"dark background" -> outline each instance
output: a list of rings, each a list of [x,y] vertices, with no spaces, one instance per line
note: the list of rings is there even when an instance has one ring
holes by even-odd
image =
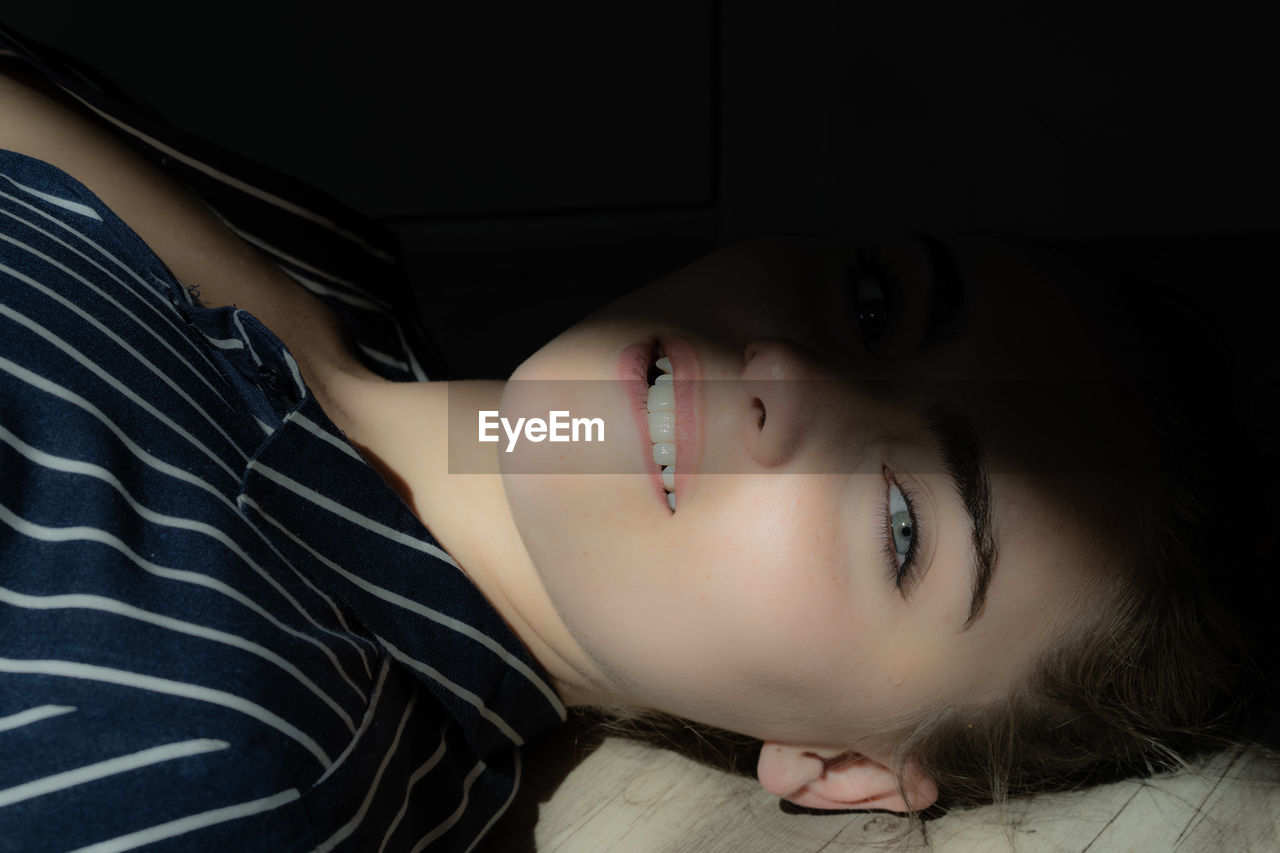
[[[721,245],[757,235],[912,227],[943,231],[993,228],[1068,237],[1188,235],[1275,231],[1280,225],[1275,43],[1267,23],[1205,11],[1091,18],[1026,4],[997,14],[895,3],[686,0],[608,2],[344,4],[339,13],[317,3],[200,4],[48,1],[5,5],[7,23],[104,71],[181,127],[310,182],[399,231],[428,326],[465,373],[498,376],[562,326],[621,291],[664,274]],[[1222,273],[1220,251],[1201,248],[1194,261],[1164,254],[1161,269],[1215,276],[1207,301],[1254,299],[1240,286],[1241,274],[1272,282],[1269,268]]]

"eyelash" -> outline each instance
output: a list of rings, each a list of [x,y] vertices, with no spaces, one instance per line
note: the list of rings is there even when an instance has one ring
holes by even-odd
[[[886,467],[883,471],[886,483],[885,498],[880,512],[881,528],[884,532],[884,551],[888,573],[896,588],[905,596],[904,584],[910,580],[915,568],[916,559],[922,537],[922,530],[915,506],[914,493],[895,479]],[[902,565],[898,566],[898,553],[895,545],[890,515],[888,491],[890,487],[896,485],[901,493],[909,515],[913,536]]]
[[[872,243],[862,243],[856,248],[853,263],[848,275],[848,286],[860,334],[868,351],[873,352],[882,344],[898,310],[898,293],[899,283],[890,263],[879,245]],[[874,299],[859,302],[857,292],[859,281],[869,279],[879,285],[883,294],[883,300]],[[869,310],[871,306],[862,307],[868,302],[881,302],[883,312],[878,315]],[[874,317],[879,321],[879,328],[869,330],[863,326],[863,322]]]
[[[874,352],[882,344],[898,310],[899,282],[890,263],[879,245],[872,243],[862,243],[855,250],[854,262],[849,274],[848,284],[863,344],[869,352]],[[913,574],[922,534],[913,493],[894,478],[886,466],[883,470],[886,483],[886,494],[880,513],[881,528],[884,532],[883,548],[889,576],[897,589],[905,596],[905,586]],[[912,530],[912,538],[900,567],[891,521],[889,489],[897,485],[905,504]],[[883,300],[867,300],[882,303],[883,316],[879,317],[880,327],[871,332],[861,326],[866,316],[857,297],[858,284],[865,278],[872,280],[882,288]]]

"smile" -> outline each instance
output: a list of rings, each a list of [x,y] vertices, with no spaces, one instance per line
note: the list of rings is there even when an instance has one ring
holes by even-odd
[[[676,447],[676,424],[674,379],[670,361],[665,355],[655,359],[649,371],[649,386],[646,407],[648,415],[648,432],[652,447],[653,460],[662,470],[661,477],[663,487],[667,494],[667,504],[673,512],[676,508],[675,481]]]
[[[678,496],[687,508],[691,488],[697,492],[690,475],[697,471],[700,457],[699,415],[699,391],[701,370],[697,353],[686,341],[674,336],[629,345],[620,354],[616,375],[621,380],[636,428],[638,461],[649,476],[652,492],[669,514],[674,515]],[[680,474],[676,472],[677,447],[680,455]]]

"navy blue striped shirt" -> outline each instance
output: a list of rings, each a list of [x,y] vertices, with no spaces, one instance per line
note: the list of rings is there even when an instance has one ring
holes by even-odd
[[[75,179],[43,161],[6,151],[0,154],[0,850],[376,850],[471,849],[508,806],[521,779],[520,746],[563,721],[565,710],[537,663],[411,511],[347,441],[309,394],[287,349],[274,334],[243,309],[201,306],[131,229]],[[226,223],[340,313],[365,364],[391,380],[423,379],[435,355],[406,318],[392,243],[327,199],[300,193],[287,180],[244,174],[240,162],[184,140],[44,54],[35,65],[78,97],[215,208]],[[0,48],[33,60],[30,48],[0,29]]]

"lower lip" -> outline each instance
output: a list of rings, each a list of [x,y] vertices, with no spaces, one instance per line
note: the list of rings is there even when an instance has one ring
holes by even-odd
[[[667,507],[667,493],[662,484],[661,469],[652,459],[652,442],[649,437],[647,404],[648,394],[647,376],[654,357],[654,349],[661,349],[672,363],[675,394],[677,473],[675,479],[677,506],[682,498],[687,498],[692,481],[689,472],[696,471],[701,449],[697,437],[697,392],[701,375],[699,362],[692,347],[682,339],[665,339],[660,341],[637,344],[627,347],[621,354],[619,365],[619,378],[624,382],[640,438],[645,467],[652,472],[652,483],[663,506]]]

